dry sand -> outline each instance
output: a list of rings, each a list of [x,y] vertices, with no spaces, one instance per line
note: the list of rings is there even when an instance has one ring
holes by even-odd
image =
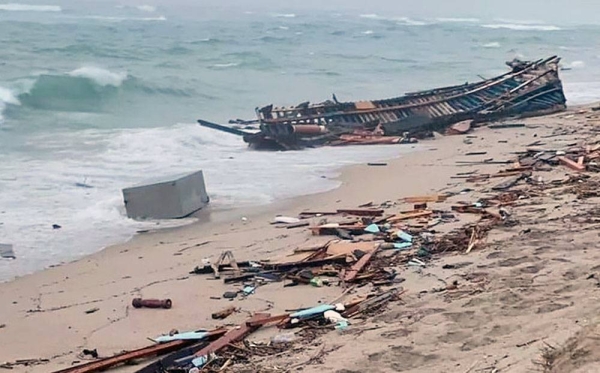
[[[498,165],[459,166],[455,161],[515,158],[512,153],[539,139],[549,148],[562,148],[571,143],[595,140],[594,125],[600,121],[590,109],[578,109],[546,117],[528,119],[526,128],[492,130],[487,128],[478,129],[469,136],[449,136],[421,143],[421,150],[391,161],[384,167],[356,166],[343,170],[341,187],[331,192],[298,198],[252,211],[234,211],[234,220],[219,220],[168,231],[150,232],[80,260],[1,284],[0,327],[0,362],[22,359],[50,359],[47,363],[27,367],[15,365],[13,372],[50,372],[70,366],[73,361],[84,362],[79,354],[84,348],[97,349],[101,357],[150,344],[146,337],[154,337],[175,328],[181,331],[240,323],[253,312],[269,310],[272,314],[313,305],[339,297],[343,289],[335,286],[319,288],[304,286],[285,288],[279,282],[258,288],[255,295],[232,301],[211,299],[237,287],[188,273],[206,257],[215,260],[223,250],[232,250],[237,260],[285,258],[295,248],[329,240],[325,237],[314,237],[305,229],[280,229],[268,223],[277,214],[293,216],[301,211],[354,207],[367,202],[398,201],[401,197],[475,189],[434,207],[446,208],[457,201],[476,201],[493,183],[470,184],[450,177],[465,171],[495,172],[503,167]],[[600,274],[598,243],[597,198],[578,200],[574,195],[558,189],[557,193],[534,197],[521,203],[511,211],[518,226],[493,230],[486,245],[468,254],[450,254],[437,258],[424,269],[401,268],[402,285],[407,291],[401,303],[394,303],[373,318],[354,322],[345,333],[332,332],[293,352],[270,358],[267,365],[306,372],[535,372],[600,372],[600,350],[597,346]],[[133,309],[130,305],[133,297],[170,298],[175,306],[169,310]],[[242,309],[223,322],[212,320],[210,314],[231,305]],[[550,172],[538,173],[547,181],[573,172],[558,166]],[[444,232],[475,219],[466,213],[459,222],[438,228]],[[278,331],[264,330],[248,339],[265,340]],[[443,288],[456,279],[459,288],[450,292]],[[487,151],[486,156],[464,156],[475,151]],[[133,372],[137,367],[124,367],[114,371]],[[397,211],[411,206],[399,204],[392,209]],[[564,129],[564,135],[543,138]]]

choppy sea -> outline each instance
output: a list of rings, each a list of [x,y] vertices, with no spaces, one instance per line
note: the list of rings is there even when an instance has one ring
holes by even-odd
[[[272,103],[289,105],[308,100],[323,101],[335,93],[339,100],[373,99],[397,96],[406,92],[477,80],[506,72],[505,61],[513,58],[536,59],[556,54],[563,56],[562,76],[570,105],[591,102],[600,98],[600,54],[597,47],[600,26],[551,24],[539,21],[463,18],[410,18],[394,15],[326,12],[280,13],[248,11],[239,8],[226,12],[206,12],[200,17],[182,17],[152,5],[97,7],[9,3],[0,5],[0,243],[13,244],[17,260],[0,260],[0,281],[23,275],[60,262],[75,259],[131,237],[136,230],[156,226],[157,222],[138,223],[125,218],[120,189],[152,177],[203,169],[214,209],[269,203],[284,198],[327,190],[338,186],[331,177],[340,166],[397,156],[406,150],[396,146],[324,149],[282,153],[250,152],[239,138],[201,128],[194,121],[199,118],[223,123],[232,118],[252,119],[255,107]],[[191,221],[159,222],[162,227]]]

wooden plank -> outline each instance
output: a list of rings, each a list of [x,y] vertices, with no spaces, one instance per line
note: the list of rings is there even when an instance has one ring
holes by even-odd
[[[560,163],[567,167],[579,172],[584,171],[585,171],[585,165],[583,165],[583,160],[581,164],[577,162],[575,162],[570,159],[563,156],[559,156],[558,159]]]
[[[340,255],[321,259],[300,262],[278,263],[267,263],[263,264],[263,268],[266,270],[287,271],[294,268],[302,268],[317,267],[329,264],[333,264],[337,263],[342,264],[346,263],[346,255]]]
[[[242,325],[230,330],[218,339],[211,343],[194,354],[195,357],[202,357],[217,352],[228,345],[242,340],[257,329],[262,325],[250,326],[248,325],[252,323],[264,319],[269,318],[271,315],[267,313],[257,313],[252,318]]]
[[[401,221],[413,219],[417,218],[426,217],[432,215],[433,211],[414,211],[416,212],[412,212],[399,214],[389,219],[388,220],[389,223],[395,223]]]
[[[193,340],[178,340],[160,344],[159,344],[123,353],[107,358],[54,372],[55,373],[91,373],[103,371],[114,366],[121,365],[134,360],[155,356],[171,352],[197,342]],[[208,333],[210,337],[215,337],[224,335],[228,331],[225,329],[218,329]]]
[[[337,212],[339,214],[345,214],[357,216],[382,216],[385,210],[381,209],[370,209],[366,208],[368,209],[338,209]]]
[[[338,242],[332,243],[327,247],[327,255],[348,255],[352,254],[355,250],[359,250],[366,253],[373,251],[378,246],[381,241],[367,242],[355,242],[342,241]]]
[[[359,102],[355,102],[355,108],[358,110],[367,110],[376,109],[376,107],[374,103],[370,101],[357,101]]]
[[[264,326],[268,324],[274,323],[278,323],[285,319],[289,318],[289,314],[281,314],[283,315],[278,315],[274,316],[266,317],[256,320],[250,320],[246,322],[246,325],[252,327],[259,327]]]
[[[406,197],[402,199],[403,201],[404,202],[413,204],[416,203],[438,202],[442,202],[446,200],[448,196],[442,195],[430,195],[428,196],[418,196]]]
[[[355,280],[358,274],[369,262],[374,255],[378,252],[379,248],[378,248],[364,255],[344,274],[344,282],[351,282]]]

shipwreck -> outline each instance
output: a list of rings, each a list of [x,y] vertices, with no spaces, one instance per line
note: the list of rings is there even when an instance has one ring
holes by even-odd
[[[552,57],[531,62],[516,59],[506,63],[511,71],[499,76],[471,83],[405,94],[399,97],[373,101],[339,102],[334,94],[332,100],[313,104],[306,102],[290,107],[277,107],[270,105],[256,109],[257,120],[248,121],[238,120],[230,121],[230,126],[199,120],[199,125],[241,136],[251,147],[259,149],[292,150],[326,145],[383,144],[409,143],[429,136],[435,131],[441,131],[454,124],[467,121],[476,123],[514,117],[545,115],[566,109],[566,100],[559,74],[559,56]],[[457,130],[463,131],[471,126],[469,122]]]

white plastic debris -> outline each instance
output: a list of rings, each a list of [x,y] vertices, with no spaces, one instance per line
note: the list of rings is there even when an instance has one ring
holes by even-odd
[[[289,224],[294,224],[300,222],[301,220],[297,218],[284,216],[277,216],[274,218],[274,222],[276,223]]]

